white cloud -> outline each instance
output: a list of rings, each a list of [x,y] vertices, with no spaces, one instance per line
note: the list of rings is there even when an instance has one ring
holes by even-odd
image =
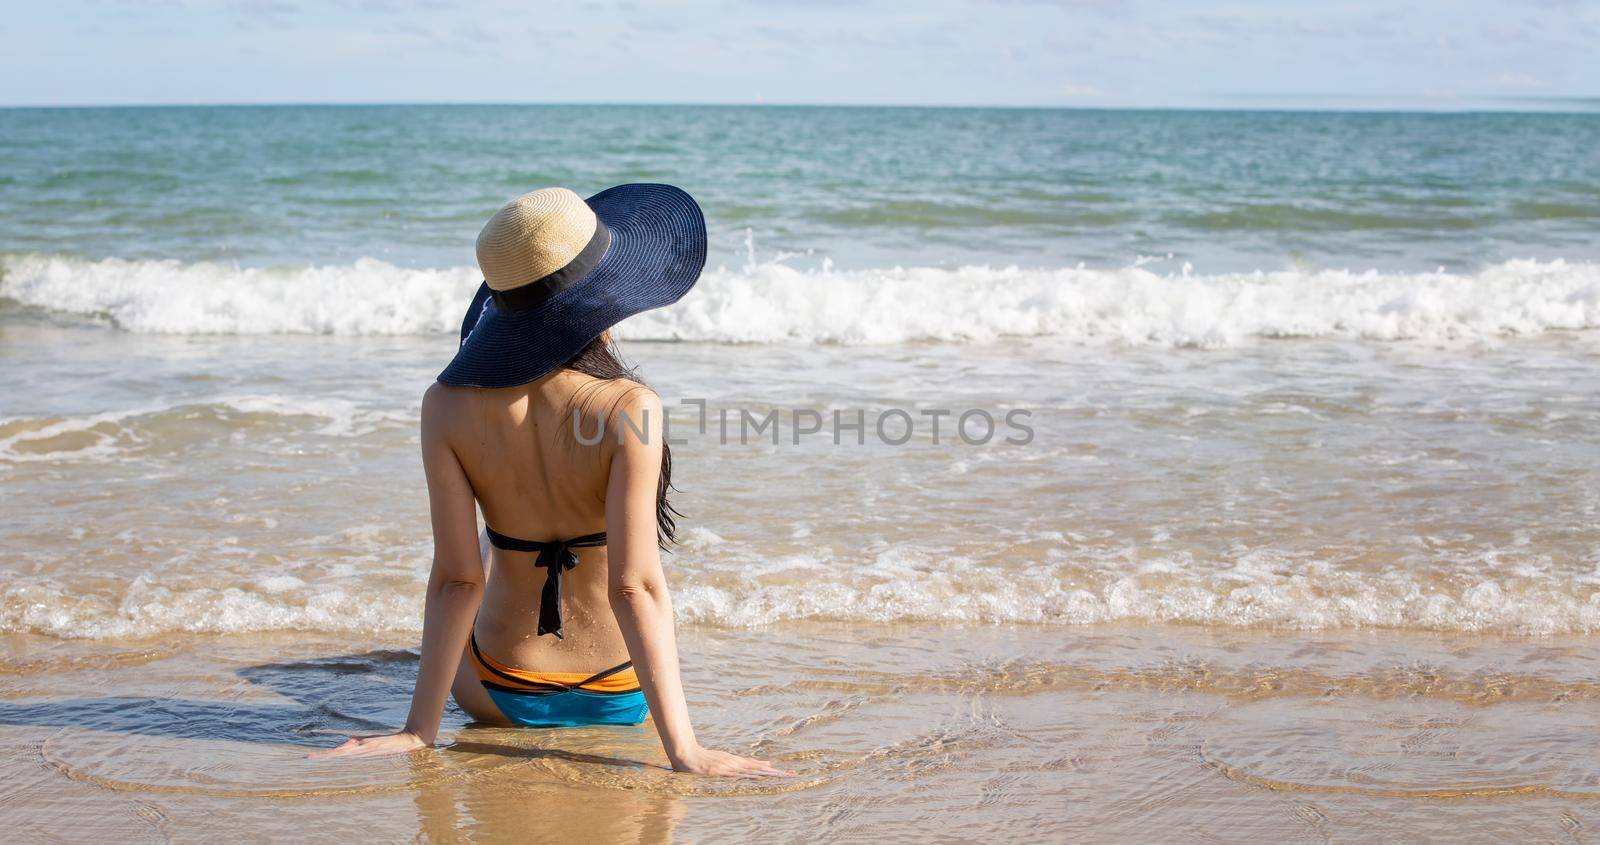
[[[1543,87],[1543,83],[1538,79],[1526,73],[1503,72],[1496,78],[1496,83],[1500,88],[1519,90],[1529,90]]]

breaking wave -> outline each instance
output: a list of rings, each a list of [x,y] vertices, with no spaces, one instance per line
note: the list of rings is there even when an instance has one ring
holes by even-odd
[[[737,576],[684,562],[674,566],[674,604],[680,622],[718,627],[753,628],[805,621],[979,625],[1093,625],[1127,622],[1308,630],[1383,629],[1536,635],[1600,632],[1600,594],[1594,576],[1557,573],[1481,574],[1450,584],[1429,572],[1366,574],[1333,569],[1290,572],[1252,562],[1188,572],[1158,565],[1134,571],[1099,567],[1082,560],[1017,568],[981,566],[943,568],[949,560],[922,550],[901,547],[843,566],[831,559],[739,557],[748,572]],[[66,638],[136,637],[175,632],[231,633],[300,630],[370,634],[420,631],[427,574],[425,548],[407,548],[408,564],[385,570],[371,562],[308,565],[260,572],[138,578],[89,590],[71,587],[54,578],[0,572],[0,632],[31,632]],[[697,557],[717,558],[718,536],[702,530],[687,543]]]
[[[777,263],[708,271],[696,288],[676,306],[634,317],[620,331],[631,339],[741,343],[881,344],[924,341],[966,343],[1013,337],[1057,337],[1073,341],[1185,347],[1223,347],[1265,338],[1343,338],[1373,340],[1468,340],[1600,327],[1600,264],[1516,259],[1468,273],[1293,270],[1205,275],[1192,272],[1161,274],[1140,266],[1117,269],[985,267],[803,271]],[[399,335],[453,332],[480,278],[473,268],[413,269],[368,258],[346,265],[262,268],[162,260],[85,259],[33,254],[0,257],[0,295],[22,304],[105,320],[121,330],[139,333]]]

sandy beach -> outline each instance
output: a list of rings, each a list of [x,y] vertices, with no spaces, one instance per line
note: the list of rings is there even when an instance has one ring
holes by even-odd
[[[778,638],[760,633],[690,630],[686,674],[702,734],[727,747],[780,760],[801,772],[793,782],[704,781],[670,774],[651,729],[518,730],[468,726],[452,712],[438,754],[349,762],[307,762],[304,753],[345,733],[382,728],[403,718],[417,659],[406,640],[269,635],[81,643],[12,635],[0,668],[0,776],[6,785],[0,811],[20,841],[200,842],[230,828],[247,841],[731,841],[975,841],[1004,836],[1036,841],[1586,841],[1592,834],[1600,788],[1600,668],[1587,640],[1372,634],[1300,634],[1135,625],[1071,630],[805,624]]]

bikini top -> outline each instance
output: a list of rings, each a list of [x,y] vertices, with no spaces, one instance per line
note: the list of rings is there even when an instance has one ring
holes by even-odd
[[[503,550],[537,553],[535,566],[548,569],[547,579],[542,590],[538,627],[538,635],[552,634],[564,640],[561,613],[561,587],[563,571],[576,567],[578,560],[572,549],[606,546],[605,532],[590,534],[567,540],[537,542],[506,536],[486,526],[486,533],[492,545]]]

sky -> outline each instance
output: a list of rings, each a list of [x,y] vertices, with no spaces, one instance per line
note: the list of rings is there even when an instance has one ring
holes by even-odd
[[[1600,0],[1386,0],[1379,2],[1137,0],[618,0],[554,3],[499,0],[57,0],[47,3],[0,0],[0,105],[389,102],[892,104],[1017,106],[1450,109],[1542,107],[1600,110]]]

